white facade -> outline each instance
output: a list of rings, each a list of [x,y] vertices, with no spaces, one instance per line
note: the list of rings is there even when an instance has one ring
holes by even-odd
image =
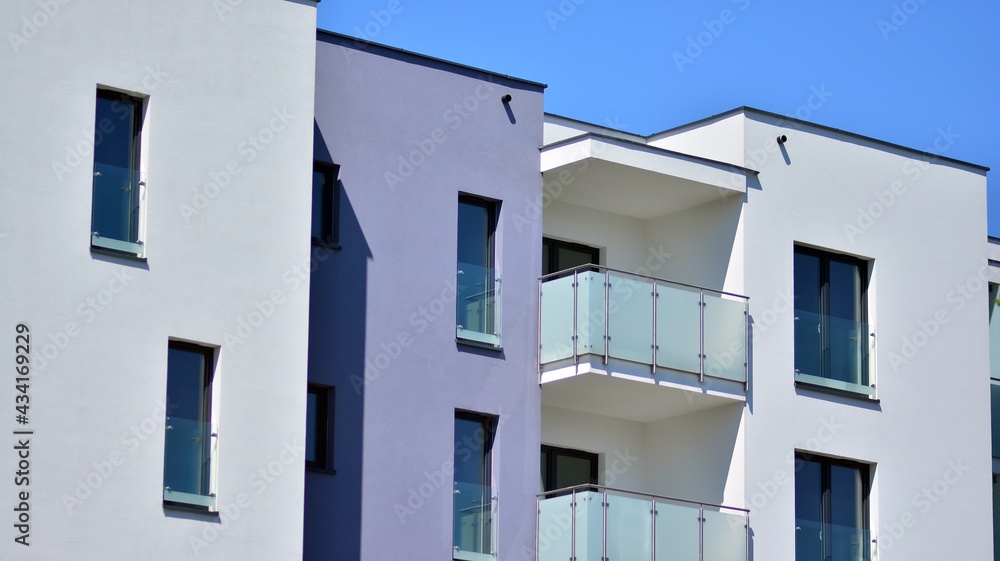
[[[599,453],[603,463],[625,448],[635,457],[624,474],[601,470],[600,483],[633,491],[749,509],[753,559],[795,560],[797,455],[811,454],[821,462],[847,460],[864,465],[868,475],[864,526],[880,559],[991,558],[991,526],[988,404],[983,373],[989,366],[984,306],[987,269],[980,242],[985,228],[985,169],[752,109],[744,108],[646,138],[549,115],[542,161],[550,201],[545,210],[544,236],[600,249],[601,266],[749,296],[749,389],[720,387],[718,379],[700,383],[697,374],[676,375],[669,369],[630,371],[627,365],[581,358],[579,365],[543,371],[542,443]],[[792,257],[797,247],[857,258],[866,268],[864,304],[871,343],[870,396],[795,383],[796,299]],[[675,405],[647,416],[640,397],[657,394]],[[700,172],[683,166],[679,153],[706,158]],[[624,400],[630,406],[611,408],[606,402]],[[963,535],[963,540],[942,540],[942,535]]]
[[[301,557],[303,496],[302,441],[304,432],[308,318],[309,190],[287,187],[310,184],[315,38],[315,3],[287,1],[133,3],[126,0],[74,3],[53,0],[6,3],[0,74],[5,76],[0,113],[0,186],[0,317],[7,342],[2,348],[4,421],[1,551],[13,559],[293,559]],[[211,464],[216,513],[168,509],[163,504],[168,342],[185,340],[210,348],[215,356],[210,415],[217,435]],[[139,169],[142,179],[139,256],[91,249],[92,186],[94,181],[95,99],[98,90],[123,92],[143,100]],[[30,327],[30,406],[26,425],[15,424],[15,325]],[[14,485],[15,449],[21,429],[31,430],[29,483]],[[29,494],[28,548],[13,541],[24,533],[15,526],[21,491]]]

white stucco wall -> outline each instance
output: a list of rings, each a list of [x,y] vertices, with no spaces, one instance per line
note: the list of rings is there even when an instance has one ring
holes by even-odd
[[[316,7],[312,2],[249,0],[220,13],[221,2],[136,3],[125,0],[68,3],[19,0],[5,6],[0,74],[6,77],[0,97],[0,263],[0,329],[13,341],[15,322],[27,322],[32,334],[31,414],[30,547],[15,545],[10,512],[16,488],[7,476],[0,490],[4,515],[0,549],[21,559],[182,559],[293,559],[301,556],[303,463],[307,347],[309,231]],[[218,347],[212,414],[218,425],[218,503],[232,518],[225,526],[215,517],[164,510],[162,503],[167,344],[172,337]],[[101,85],[148,98],[143,131],[143,166],[147,181],[145,263],[93,254],[89,250],[96,90]],[[0,387],[0,402],[14,403],[13,379]],[[0,348],[0,365],[13,366],[13,344]],[[10,432],[1,464],[11,466]],[[1,425],[8,432],[14,420],[11,414]]]

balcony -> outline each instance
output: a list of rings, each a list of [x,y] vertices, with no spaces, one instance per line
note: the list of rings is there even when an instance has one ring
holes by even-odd
[[[537,561],[654,561],[659,560],[694,561],[748,561],[749,515],[747,510],[719,505],[711,505],[596,486],[579,486],[539,495],[538,506]]]
[[[585,394],[602,397],[598,405],[606,410],[587,409],[593,412],[640,421],[648,421],[669,416],[669,396],[651,396],[648,391],[612,385],[623,380],[683,389],[702,394],[744,399],[748,381],[748,297],[592,265],[586,265],[540,278],[539,359],[540,383],[544,386],[572,379],[577,387],[548,392],[547,404],[573,409]],[[616,388],[635,395],[610,395]],[[687,406],[696,405],[686,396]]]

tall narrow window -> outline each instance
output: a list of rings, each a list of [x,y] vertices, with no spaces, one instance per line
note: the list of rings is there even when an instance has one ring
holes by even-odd
[[[866,315],[867,263],[854,258],[796,247],[794,263],[795,341],[794,350],[796,381],[874,396],[874,391],[869,375],[869,352],[872,338]]]
[[[498,272],[495,267],[495,235],[497,215],[497,203],[470,196],[459,196],[458,231],[457,312],[457,338],[499,347],[500,343],[499,315],[500,305],[500,281]]]
[[[542,274],[545,275],[588,264],[599,264],[599,249],[581,244],[561,241],[543,237],[542,254]]]
[[[313,173],[312,200],[312,237],[315,243],[336,246],[339,242],[339,191],[337,187],[338,166],[315,161]]]
[[[454,442],[454,499],[453,522],[453,555],[456,560],[477,561],[493,557],[492,521],[493,517],[493,491],[491,485],[491,471],[494,418],[470,413],[458,412],[455,419]]]
[[[216,433],[211,421],[211,411],[214,351],[210,348],[181,342],[170,342],[168,348],[167,377],[167,405],[164,476],[164,503],[214,510],[215,504],[213,461],[216,445]]]
[[[795,480],[796,544],[796,561],[869,561],[871,557],[872,543],[868,525],[868,466],[858,463],[798,455]]]
[[[598,484],[598,455],[583,451],[543,445],[541,449],[543,491],[551,491],[581,485]]]
[[[307,400],[306,454],[306,466],[311,469],[332,471],[332,448],[330,436],[332,432],[332,408],[334,388],[327,387],[310,384],[308,387]]]
[[[143,103],[141,99],[116,92],[98,90],[96,102],[92,207],[91,246],[141,255],[140,228],[142,189],[144,184],[139,171],[139,153]]]

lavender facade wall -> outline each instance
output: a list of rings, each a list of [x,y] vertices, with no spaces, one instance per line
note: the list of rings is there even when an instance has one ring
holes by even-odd
[[[543,111],[541,86],[321,32],[317,44],[315,159],[340,165],[339,249],[314,248],[315,266],[311,279],[309,381],[334,387],[333,473],[306,473],[305,559],[451,559],[452,545],[454,418],[457,409],[499,417],[493,450],[493,483],[497,500],[496,543],[499,559],[533,558],[535,535],[535,495],[539,487],[540,394],[536,375],[537,337],[536,278],[540,274],[542,181],[539,166]],[[496,241],[496,262],[502,276],[502,351],[478,348],[456,343],[455,293],[458,201],[460,192],[500,201]]]

